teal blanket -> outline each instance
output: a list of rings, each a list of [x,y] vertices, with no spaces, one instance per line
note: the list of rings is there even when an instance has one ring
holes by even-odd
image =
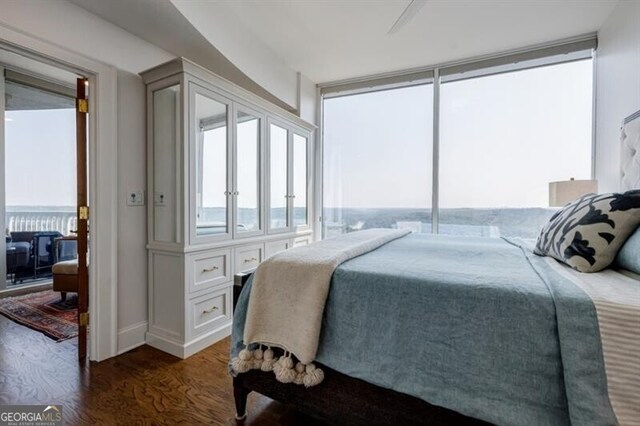
[[[517,245],[500,239],[468,238],[412,234],[341,264],[334,273],[324,315],[317,361],[340,372],[380,386],[418,397],[432,404],[442,406],[472,417],[503,425],[606,425],[617,424],[607,396],[605,372],[595,308],[586,293],[551,270],[541,259]],[[242,338],[250,285],[243,290],[234,315],[232,357],[243,347]]]

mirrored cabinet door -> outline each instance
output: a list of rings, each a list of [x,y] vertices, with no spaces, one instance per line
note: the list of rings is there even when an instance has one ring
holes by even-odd
[[[269,194],[270,198],[269,215],[269,229],[273,231],[278,231],[287,230],[289,226],[289,213],[288,208],[289,204],[287,159],[288,155],[288,131],[284,128],[275,124],[271,123],[269,127]]]
[[[308,207],[308,137],[294,133],[292,142],[293,146],[293,158],[292,165],[293,169],[292,174],[293,179],[292,183],[293,187],[292,195],[293,203],[293,226],[298,227],[308,226]]]
[[[229,202],[232,196],[229,183],[230,179],[229,125],[229,105],[220,99],[214,98],[208,94],[194,91],[193,125],[195,148],[195,237],[221,237],[230,235],[230,217]]]
[[[236,166],[235,179],[235,189],[233,193],[235,200],[235,230],[237,236],[247,236],[261,233],[261,195],[260,178],[261,164],[260,160],[261,146],[262,119],[255,113],[238,109],[236,116],[236,143],[235,162]]]

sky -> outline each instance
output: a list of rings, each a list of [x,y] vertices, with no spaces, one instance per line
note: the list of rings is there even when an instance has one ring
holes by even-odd
[[[440,84],[440,111],[439,200],[442,208],[548,207],[548,183],[555,180],[589,179],[591,170],[592,98],[592,60],[575,62]],[[324,207],[381,207],[430,208],[432,199],[433,93],[431,84],[420,86],[326,99],[324,104]]]
[[[67,206],[72,207],[76,205],[76,168],[75,109],[52,109],[43,110],[5,111],[5,185],[7,206]]]
[[[558,180],[589,178],[591,165],[592,63],[588,60],[441,84],[440,140],[440,207],[545,207],[548,202],[548,182]],[[324,103],[324,200],[327,207],[430,207],[432,184],[432,84],[329,99]],[[49,110],[7,111],[5,115],[6,150],[5,155],[6,201],[8,206],[75,206],[75,116],[73,108]],[[204,187],[204,205],[219,205],[224,199],[224,164],[216,161],[216,146],[225,147],[211,140],[211,149],[205,149],[205,180],[222,184]],[[254,122],[240,124],[238,131],[238,155],[252,167],[256,160],[253,148],[257,136]],[[241,195],[238,199],[240,207],[253,207],[257,196],[254,174],[240,173],[238,184]],[[286,178],[279,171],[272,178]],[[276,162],[285,158],[271,158]]]

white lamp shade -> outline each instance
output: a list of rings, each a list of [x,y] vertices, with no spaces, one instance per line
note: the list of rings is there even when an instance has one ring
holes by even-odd
[[[591,193],[597,193],[598,189],[597,180],[576,180],[572,179],[567,181],[549,182],[549,206],[554,207],[563,206],[572,201],[584,195]]]

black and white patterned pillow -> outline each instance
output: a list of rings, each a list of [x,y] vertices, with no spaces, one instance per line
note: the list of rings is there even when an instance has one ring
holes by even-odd
[[[555,213],[543,228],[538,238],[534,253],[543,256],[547,254],[581,272],[597,272],[607,267],[613,262],[618,251],[640,222],[640,190],[632,190],[624,193],[594,194],[589,194],[571,202]]]

